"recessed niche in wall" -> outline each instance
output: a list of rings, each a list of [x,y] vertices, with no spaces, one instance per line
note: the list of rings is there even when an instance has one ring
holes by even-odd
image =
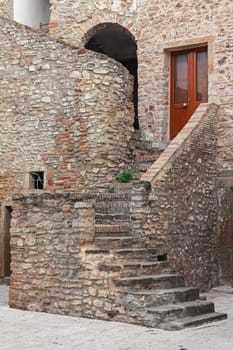
[[[48,27],[50,16],[50,5],[49,0],[14,0],[14,20],[20,23],[31,27],[35,29],[43,29]]]

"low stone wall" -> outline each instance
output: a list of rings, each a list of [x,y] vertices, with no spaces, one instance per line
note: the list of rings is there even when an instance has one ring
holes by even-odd
[[[103,260],[102,254],[87,254],[86,251],[90,248],[95,249],[93,242],[95,231],[95,197],[90,194],[82,194],[78,195],[73,193],[59,194],[44,193],[42,194],[14,195],[12,202],[11,237],[11,276],[9,300],[9,305],[15,308],[93,318],[110,319],[116,314],[126,313],[113,290],[113,283],[111,275],[98,269],[98,263]]]
[[[13,307],[39,311],[44,311],[60,313],[81,313],[81,306],[85,291],[90,283],[84,277],[84,270],[81,261],[81,246],[93,240],[94,231],[94,220],[93,197],[85,195],[80,196],[72,194],[61,195],[48,193],[43,195],[13,196],[13,208],[11,224],[11,245],[12,269],[9,304]]]
[[[216,191],[216,121],[218,109],[216,105],[200,106],[181,132],[170,144],[155,163],[151,166],[141,180],[151,184],[151,191],[149,195],[149,211],[142,220],[143,231],[151,239],[151,245],[163,247],[163,251],[167,253],[171,266],[175,271],[183,273],[186,278],[187,284],[195,285],[204,289],[213,286],[217,283],[218,272],[217,261],[217,241],[216,218],[217,214]]]

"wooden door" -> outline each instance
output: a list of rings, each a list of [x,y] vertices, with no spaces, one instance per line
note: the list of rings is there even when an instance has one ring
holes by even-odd
[[[12,208],[9,206],[7,206],[3,208],[2,227],[2,232],[0,241],[1,243],[1,258],[0,265],[1,263],[0,277],[9,277],[11,273],[11,269],[10,266],[11,262],[10,243],[10,225]]]
[[[200,103],[208,102],[208,64],[207,47],[202,48],[198,48],[190,50],[180,51],[172,53],[171,58],[171,97],[170,126],[170,138],[173,139],[185,125]]]

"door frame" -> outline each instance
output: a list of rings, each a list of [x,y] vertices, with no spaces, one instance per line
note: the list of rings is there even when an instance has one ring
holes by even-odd
[[[168,84],[169,91],[168,96],[169,100],[168,107],[169,105],[168,114],[168,139],[171,140],[171,116],[172,104],[174,97],[174,88],[172,88],[174,83],[174,58],[175,54],[180,54],[185,53],[196,52],[205,50],[207,52],[208,76],[208,101],[209,99],[209,83],[212,79],[211,80],[210,67],[212,66],[213,56],[210,52],[212,53],[213,49],[213,38],[210,36],[210,40],[197,43],[198,44],[190,45],[188,44],[181,47],[177,46],[174,46],[166,49],[169,55],[169,86]],[[193,77],[194,90],[193,95],[196,91],[197,83],[195,73]],[[196,108],[203,103],[209,103],[208,102],[200,102],[196,103]],[[193,58],[193,63],[196,67],[196,54]],[[190,67],[188,67],[189,71],[188,74],[190,74]],[[191,81],[188,82],[190,88]]]

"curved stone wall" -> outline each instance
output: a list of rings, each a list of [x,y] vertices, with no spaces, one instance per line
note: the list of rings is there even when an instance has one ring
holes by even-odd
[[[0,126],[1,130],[0,139],[1,148],[0,153],[0,161],[1,165],[0,174],[1,180],[0,197],[5,198],[7,194],[29,189],[28,184],[28,174],[32,171],[45,171],[45,188],[50,191],[68,191],[93,189],[97,187],[101,188],[114,179],[121,169],[127,168],[130,157],[130,151],[128,146],[133,132],[132,78],[128,72],[123,66],[106,56],[67,45],[41,33],[36,32],[7,20],[1,19],[0,28],[0,39],[2,50],[0,62]]]
[[[102,23],[117,23],[129,30],[136,40],[138,48],[139,113],[140,127],[145,138],[157,143],[169,140],[169,110],[170,52],[179,48],[185,48],[204,44],[208,44],[209,66],[209,103],[214,102],[221,106],[220,116],[218,122],[218,152],[217,156],[221,167],[225,169],[232,169],[232,149],[233,145],[232,128],[232,72],[232,47],[231,40],[233,33],[231,22],[232,6],[230,0],[223,0],[217,3],[212,0],[205,4],[199,0],[195,1],[184,0],[183,2],[166,0],[162,3],[134,0],[90,0],[86,1],[80,0],[50,0],[51,10],[50,33],[54,36],[63,38],[70,42],[85,44],[87,33],[91,32],[96,26]],[[13,0],[1,0],[0,5],[1,15],[12,18]]]

